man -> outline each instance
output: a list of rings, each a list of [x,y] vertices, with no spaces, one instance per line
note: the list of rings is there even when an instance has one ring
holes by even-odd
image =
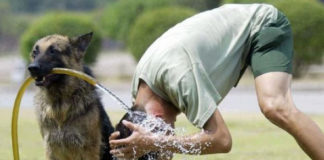
[[[203,130],[199,133],[184,137],[180,136],[155,136],[137,125],[127,122],[123,122],[126,126],[133,130],[133,134],[128,138],[117,140],[118,132],[112,134],[110,144],[114,149],[110,152],[117,157],[124,158],[138,157],[148,152],[157,150],[162,146],[167,150],[176,153],[184,153],[179,147],[166,144],[171,142],[189,150],[193,146],[199,146],[201,150],[200,154],[223,153],[231,151],[231,138],[230,134],[217,106],[233,86],[235,86],[248,65],[251,66],[255,79],[255,84],[259,105],[264,115],[273,123],[293,136],[302,149],[313,159],[324,160],[324,134],[315,123],[296,108],[293,102],[290,89],[292,68],[293,46],[292,35],[289,22],[284,15],[271,5],[261,4],[241,5],[229,4],[218,8],[198,14],[178,24],[166,32],[149,47],[139,62],[134,76],[132,92],[135,108],[164,119],[168,123],[174,125],[177,115],[182,111],[192,124]]]

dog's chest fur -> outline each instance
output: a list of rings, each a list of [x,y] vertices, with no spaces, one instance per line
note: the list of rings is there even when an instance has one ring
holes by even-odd
[[[64,86],[54,87],[48,89],[40,88],[36,97],[36,111],[42,136],[46,144],[48,152],[55,152],[55,158],[62,159],[83,159],[81,154],[86,150],[85,147],[92,147],[96,149],[92,155],[97,157],[92,159],[99,159],[101,142],[101,128],[98,105],[98,96],[92,87],[82,81],[74,79],[72,84],[65,84]],[[66,82],[72,82],[70,80]]]

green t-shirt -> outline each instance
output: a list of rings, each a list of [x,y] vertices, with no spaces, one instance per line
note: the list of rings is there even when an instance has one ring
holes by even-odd
[[[142,57],[138,64],[133,78],[132,89],[132,95],[135,100],[140,79],[144,80],[154,92],[165,100],[175,105],[179,110],[183,112],[191,123],[201,129],[205,123],[212,115],[221,101],[238,80],[242,69],[245,64],[245,60],[250,48],[251,37],[262,28],[265,24],[270,23],[276,19],[278,14],[277,9],[270,5],[262,4],[228,4],[218,8],[200,13],[187,19],[171,28],[155,41],[147,50]]]

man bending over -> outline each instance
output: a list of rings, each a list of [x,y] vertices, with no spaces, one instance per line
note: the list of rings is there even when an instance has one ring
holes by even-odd
[[[273,123],[293,136],[302,149],[314,160],[324,160],[324,134],[315,123],[296,108],[292,99],[290,86],[292,77],[293,40],[290,25],[286,17],[279,11],[271,5],[261,4],[244,5],[240,4],[229,4],[212,10],[203,12],[185,20],[167,31],[148,48],[139,62],[135,72],[132,87],[135,109],[143,110],[149,114],[160,117],[173,126],[177,116],[180,112],[184,113],[190,122],[203,131],[189,136],[154,136],[135,124],[128,122],[123,123],[128,127],[133,130],[133,134],[128,138],[117,140],[118,131],[111,136],[110,146],[114,149],[110,152],[119,158],[129,158],[138,157],[150,151],[156,151],[162,146],[167,150],[176,153],[184,152],[176,146],[165,144],[171,142],[189,150],[192,145],[202,148],[200,154],[223,153],[231,151],[231,137],[227,127],[217,107],[232,87],[236,85],[247,66],[251,66],[255,79],[255,84],[259,105],[263,114]]]

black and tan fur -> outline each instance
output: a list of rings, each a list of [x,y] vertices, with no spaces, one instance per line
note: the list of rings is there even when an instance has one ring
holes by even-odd
[[[108,117],[104,110],[99,97],[94,87],[88,84],[84,81],[67,75],[59,75],[49,74],[54,67],[60,67],[69,68],[87,73],[91,76],[91,71],[84,66],[82,60],[86,50],[91,40],[92,33],[89,33],[75,38],[71,38],[60,35],[51,35],[38,40],[35,44],[31,53],[31,63],[28,68],[31,74],[36,79],[35,84],[39,87],[38,92],[35,98],[36,111],[41,132],[41,134],[46,145],[46,155],[48,160],[110,160],[112,158],[109,152],[109,136],[114,130]]]

